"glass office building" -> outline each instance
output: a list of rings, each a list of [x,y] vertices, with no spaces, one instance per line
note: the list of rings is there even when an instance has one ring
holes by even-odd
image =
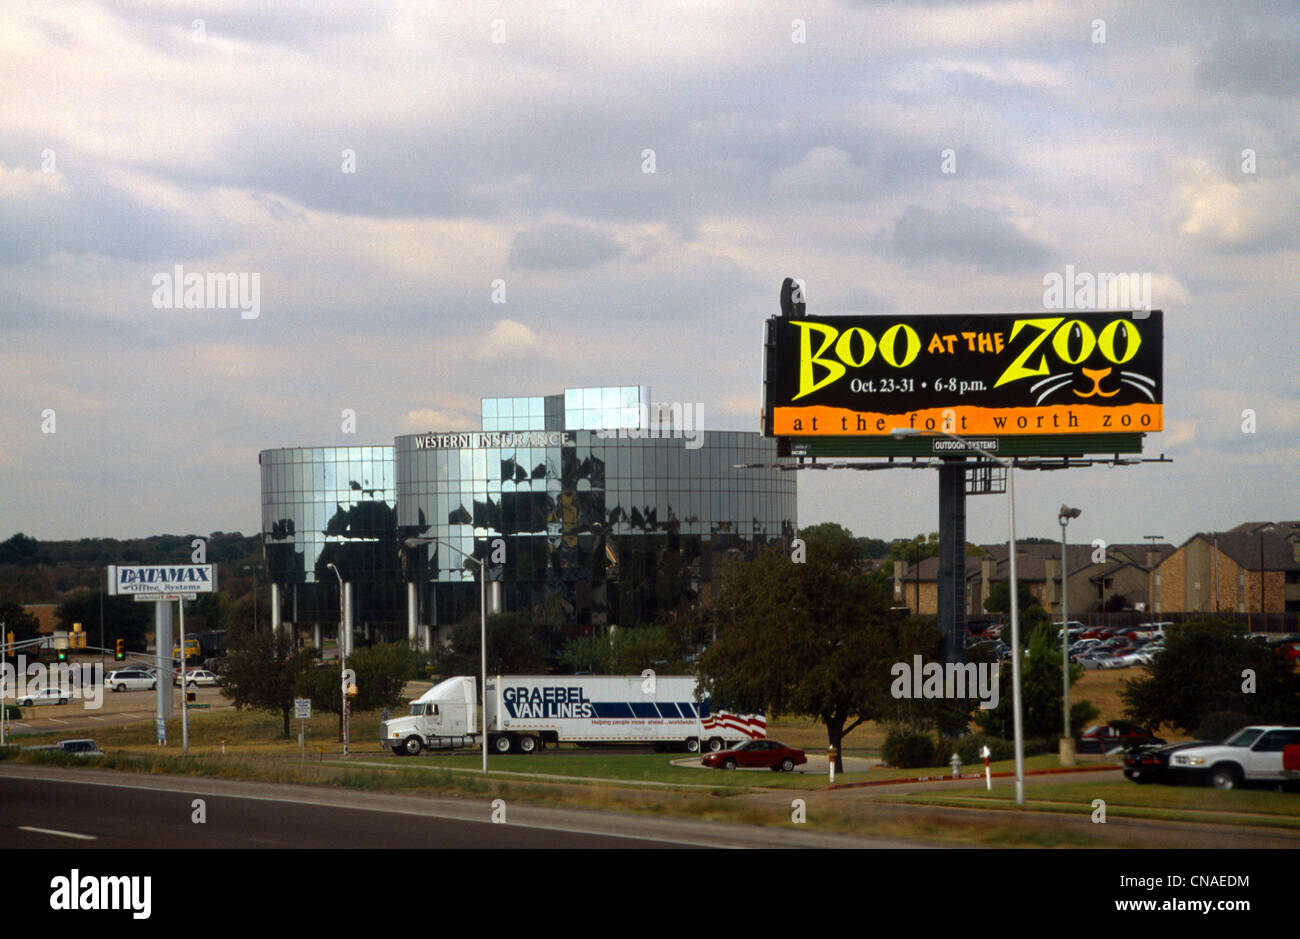
[[[568,389],[557,395],[482,399],[482,430],[412,434],[397,437],[389,452],[390,476],[372,462],[360,495],[351,485],[357,473],[349,453],[346,489],[336,469],[331,490],[314,470],[266,471],[285,455],[323,453],[322,464],[353,448],[266,451],[263,455],[264,535],[270,554],[274,540],[267,521],[292,517],[316,530],[293,541],[297,554],[284,554],[273,570],[306,582],[320,579],[321,562],[341,547],[365,548],[347,560],[387,584],[393,574],[411,584],[401,619],[433,627],[434,634],[479,610],[478,568],[463,556],[487,559],[491,580],[500,581],[504,610],[524,612],[560,637],[602,630],[609,625],[643,625],[694,602],[714,577],[721,558],[750,555],[757,545],[787,542],[796,533],[796,474],[778,469],[775,442],[756,433],[704,430],[700,405],[653,406],[646,386]],[[328,525],[341,512],[354,523]],[[376,591],[380,599],[393,595],[390,587]],[[338,504],[333,515],[315,507]],[[396,508],[390,524],[382,512]]]

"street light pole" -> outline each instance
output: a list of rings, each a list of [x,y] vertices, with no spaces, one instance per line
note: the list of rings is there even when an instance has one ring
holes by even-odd
[[[348,684],[346,680],[346,670],[347,638],[345,634],[345,595],[344,584],[340,573],[334,563],[330,562],[326,565],[335,573],[338,580],[340,592],[340,615],[338,637],[338,645],[340,660],[341,676],[341,716],[343,743],[343,755],[347,757],[349,750],[349,711]]]
[[[1063,687],[1064,739],[1071,740],[1070,709],[1070,671],[1068,633],[1069,629],[1068,606],[1067,542],[1066,527],[1070,518],[1077,518],[1081,513],[1080,509],[1069,507],[1063,504],[1060,508],[1058,518],[1062,533],[1062,627]]]
[[[1010,610],[1012,634],[1013,717],[1015,768],[1015,795],[1017,805],[1024,805],[1024,752],[1021,689],[1021,667],[1015,525],[1014,486],[1014,461],[998,457],[974,445],[966,439],[947,431],[924,431],[913,428],[893,428],[890,436],[896,439],[918,436],[945,436],[964,445],[967,449],[1006,468],[1007,472],[1010,578]]]
[[[486,560],[477,558],[442,540],[428,537],[412,537],[405,539],[405,545],[412,548],[430,544],[437,544],[447,548],[479,567],[480,597],[480,610],[481,686],[482,702],[480,723],[481,729],[482,773],[488,774],[487,690],[486,627],[486,599],[487,595]]]

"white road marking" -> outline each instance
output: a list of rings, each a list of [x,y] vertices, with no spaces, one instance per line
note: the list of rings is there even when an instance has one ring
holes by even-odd
[[[46,834],[62,837],[81,840],[97,840],[96,836],[43,828],[27,826],[18,826],[20,830]]]
[[[62,724],[67,724],[68,721],[52,718],[48,718],[52,722]]]
[[[105,718],[88,715],[87,718],[91,720],[104,721]]]

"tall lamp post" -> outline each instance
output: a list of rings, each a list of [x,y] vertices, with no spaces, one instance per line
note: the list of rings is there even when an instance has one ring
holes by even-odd
[[[326,566],[335,573],[339,583],[340,595],[340,615],[338,637],[338,644],[341,672],[341,712],[343,735],[343,754],[347,757],[349,750],[349,713],[348,684],[346,680],[346,662],[348,638],[345,633],[345,590],[343,581],[340,573],[333,562],[329,562]]]
[[[1070,519],[1079,517],[1081,510],[1077,508],[1072,508],[1062,504],[1057,515],[1062,534],[1062,584],[1061,588],[1062,606],[1062,645],[1064,698],[1063,696],[1064,734],[1063,740],[1072,740],[1070,721],[1070,671],[1068,634],[1069,630],[1068,600],[1067,548],[1066,527]]]
[[[1018,608],[1018,585],[1016,553],[1014,490],[1014,461],[998,457],[974,445],[964,438],[946,431],[925,431],[914,428],[893,428],[890,433],[895,440],[918,436],[945,436],[964,445],[969,450],[1006,468],[1007,472],[1009,543],[1010,609],[1012,634],[1013,716],[1015,769],[1015,795],[1017,805],[1024,805],[1024,752],[1021,689],[1021,661]]]
[[[481,729],[482,771],[484,775],[488,773],[488,740],[486,719],[487,689],[486,646],[486,594],[487,574],[486,559],[479,559],[446,542],[431,537],[412,537],[405,539],[406,546],[413,548],[429,544],[437,544],[447,548],[478,567],[480,587],[481,653],[481,686],[482,702],[480,723]]]

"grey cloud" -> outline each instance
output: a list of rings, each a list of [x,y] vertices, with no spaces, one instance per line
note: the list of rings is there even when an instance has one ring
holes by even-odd
[[[624,249],[612,238],[594,227],[564,223],[547,223],[517,233],[513,239],[509,254],[510,267],[540,270],[570,270],[591,268],[618,256]]]
[[[1218,40],[1196,67],[1195,78],[1197,90],[1241,95],[1288,96],[1300,92],[1300,70],[1296,69],[1295,59],[1298,40],[1295,29],[1278,33],[1237,35]]]
[[[908,206],[895,223],[891,243],[893,250],[909,262],[940,260],[971,263],[981,270],[1008,271],[1043,263],[1047,255],[1044,247],[1026,238],[1004,217],[989,209],[958,204],[938,212],[914,204]]]

